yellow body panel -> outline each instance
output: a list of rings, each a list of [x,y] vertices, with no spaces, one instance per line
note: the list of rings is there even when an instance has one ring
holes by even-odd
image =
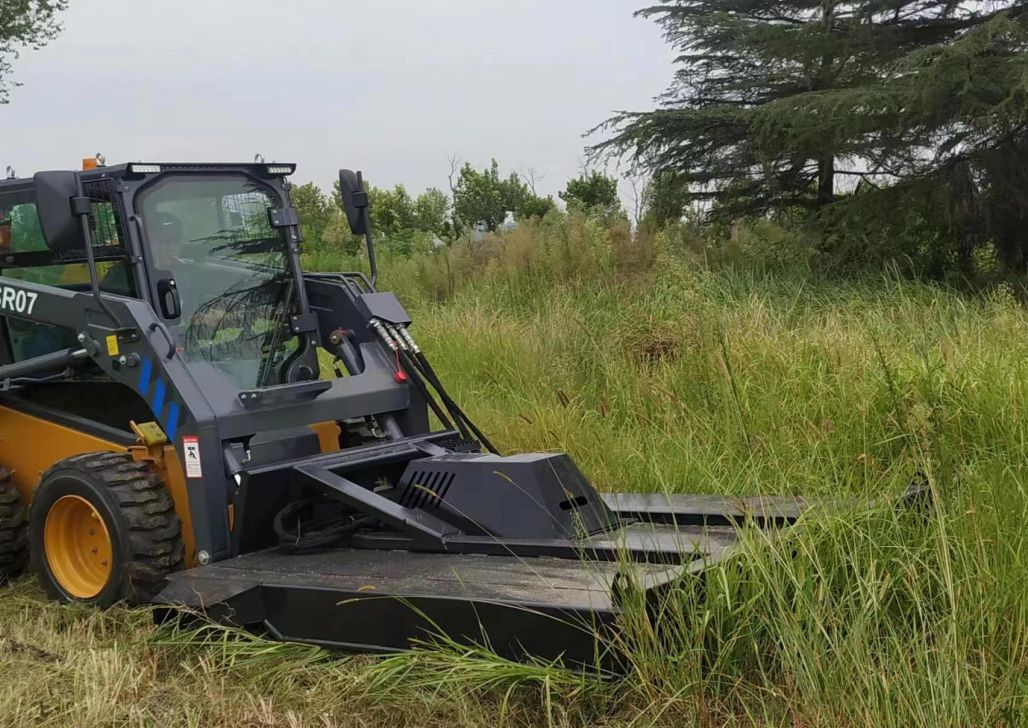
[[[185,552],[185,564],[187,568],[195,565],[195,544],[185,475],[177,452],[173,445],[165,444],[163,448],[163,466],[159,465],[156,468],[169,490],[177,513],[181,521],[182,527],[182,536]]]
[[[23,503],[29,504],[34,490],[38,485],[44,472],[52,465],[65,458],[82,453],[100,451],[125,452],[128,448],[123,445],[18,411],[6,406],[0,406],[0,464],[13,470],[12,478],[19,489]]]
[[[169,489],[176,511],[182,522],[182,533],[187,566],[194,565],[195,546],[184,473],[175,448],[171,445],[160,446],[157,458],[148,457],[146,447],[129,447],[56,423],[18,411],[6,406],[0,406],[0,464],[13,470],[12,478],[19,489],[23,503],[30,504],[34,490],[38,485],[44,472],[52,465],[65,458],[87,452],[107,451],[116,452],[132,452],[134,459],[151,461]]]
[[[53,464],[65,458],[82,453],[99,451],[128,452],[137,460],[150,461],[167,486],[182,524],[182,536],[185,549],[185,562],[187,567],[195,565],[195,544],[185,474],[174,445],[155,443],[147,445],[126,446],[0,405],[0,464],[13,470],[12,478],[19,489],[23,503],[29,504],[44,472]],[[318,435],[322,453],[339,450],[340,426],[333,421],[309,425]]]

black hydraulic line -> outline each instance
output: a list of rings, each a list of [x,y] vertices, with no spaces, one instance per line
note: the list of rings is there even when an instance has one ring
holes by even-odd
[[[489,440],[464,412],[446,391],[439,378],[422,352],[416,352],[414,356],[417,362],[421,365],[419,369],[437,391],[456,421],[463,421],[473,434],[477,440],[491,453],[499,455],[498,451]]]
[[[432,380],[415,356],[412,356],[410,352],[403,352],[403,357],[408,368],[424,381],[428,382],[437,393],[444,406],[464,439],[473,440],[471,432],[467,426],[466,418],[462,417],[451,398],[449,398],[445,391],[441,391],[437,383]],[[451,429],[450,425],[444,425]]]
[[[468,426],[482,444],[493,454],[500,454],[499,450],[493,446],[489,440],[465,412],[453,399],[443,387],[442,383],[425,354],[418,352],[416,356],[424,366],[426,371],[429,375],[433,385],[450,404],[456,412]]]
[[[400,349],[398,352],[401,360],[413,385],[426,401],[444,428],[450,430],[454,429],[452,422],[443,411],[439,404],[426,386],[421,374],[407,351]]]
[[[331,518],[302,520],[301,514],[313,507],[313,500],[300,500],[288,504],[277,513],[273,521],[273,529],[279,540],[279,548],[288,553],[297,553],[331,546],[360,528],[374,524],[374,519],[367,516],[349,515],[341,519],[337,517]],[[294,531],[286,527],[286,520],[294,518],[296,526]]]
[[[414,382],[418,382],[418,374],[435,390],[463,438],[470,440],[476,439],[492,453],[499,455],[497,450],[450,396],[424,355],[403,326],[397,327],[373,317],[369,326],[376,331],[391,351],[395,352],[400,362],[407,366]]]

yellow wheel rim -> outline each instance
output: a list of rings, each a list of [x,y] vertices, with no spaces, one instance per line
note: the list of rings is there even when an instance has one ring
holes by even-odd
[[[112,568],[112,544],[106,525],[101,515],[89,501],[77,495],[67,495],[58,499],[51,507],[46,517],[44,532],[45,554],[52,574],[62,589],[73,598],[88,599],[97,596],[108,582]]]

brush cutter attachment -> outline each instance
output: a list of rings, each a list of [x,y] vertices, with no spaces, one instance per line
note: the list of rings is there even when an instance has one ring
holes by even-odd
[[[304,492],[309,502],[343,503],[354,525],[333,546],[299,554],[274,546],[174,575],[157,601],[204,611],[212,618],[262,630],[278,638],[383,653],[408,649],[414,644],[442,640],[483,646],[512,659],[531,657],[614,670],[618,656],[605,651],[603,636],[615,629],[627,600],[641,597],[654,603],[680,580],[729,554],[742,522],[773,529],[795,522],[803,505],[800,501],[759,499],[731,501],[716,497],[598,494],[566,455],[533,454],[505,457],[476,453],[423,454],[438,448],[426,439],[394,444],[377,453],[379,468],[346,453],[314,457],[284,468],[258,468],[243,477],[245,513],[273,512],[261,499],[292,489]],[[404,451],[415,456],[404,464],[396,486],[376,489],[358,483],[365,472],[379,472]],[[267,533],[266,523],[240,523],[239,533]]]

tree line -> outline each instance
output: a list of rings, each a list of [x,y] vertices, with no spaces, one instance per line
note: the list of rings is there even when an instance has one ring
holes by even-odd
[[[470,164],[453,164],[449,193],[436,188],[429,188],[414,196],[400,183],[389,189],[367,183],[372,227],[377,239],[393,253],[404,255],[452,242],[461,236],[494,232],[511,222],[543,217],[563,209],[609,220],[627,217],[620,200],[617,179],[597,171],[585,171],[567,183],[556,199],[535,193],[533,175],[501,174],[499,162],[493,160],[485,169],[477,169]],[[328,193],[312,182],[292,187],[290,194],[292,202],[299,212],[307,245],[353,253],[363,244],[351,236],[342,211],[338,181]]]
[[[1010,271],[1028,271],[1028,1],[962,2],[951,0],[661,0],[637,13],[658,23],[676,53],[674,81],[652,110],[620,112],[595,130],[607,135],[591,149],[595,155],[623,157],[678,189],[680,197],[714,223],[755,217],[814,223],[821,235],[824,251],[851,262],[905,254],[929,273],[953,267],[972,272],[977,253],[990,245]]]
[[[843,270],[903,257],[922,273],[942,275],[951,270],[974,273],[982,254],[993,254],[1007,271],[1023,277],[1028,268],[1028,0],[657,0],[637,13],[657,23],[676,53],[671,84],[652,109],[619,112],[596,128],[590,161],[626,164],[637,204],[630,214],[622,211],[615,178],[593,171],[571,181],[558,197],[567,205],[610,216],[627,215],[653,230],[688,221],[713,235],[744,220],[769,220],[815,232],[821,256]],[[399,251],[503,226],[509,212],[517,219],[544,216],[560,206],[554,198],[537,194],[531,176],[503,174],[496,162],[483,169],[453,164],[448,193],[434,188],[413,196],[402,186],[372,189],[373,224]],[[55,36],[66,0],[3,0],[0,4],[0,103],[6,102],[11,64],[19,49],[39,47]],[[311,239],[331,246],[353,247],[338,210],[338,193],[305,184],[294,191]]]

